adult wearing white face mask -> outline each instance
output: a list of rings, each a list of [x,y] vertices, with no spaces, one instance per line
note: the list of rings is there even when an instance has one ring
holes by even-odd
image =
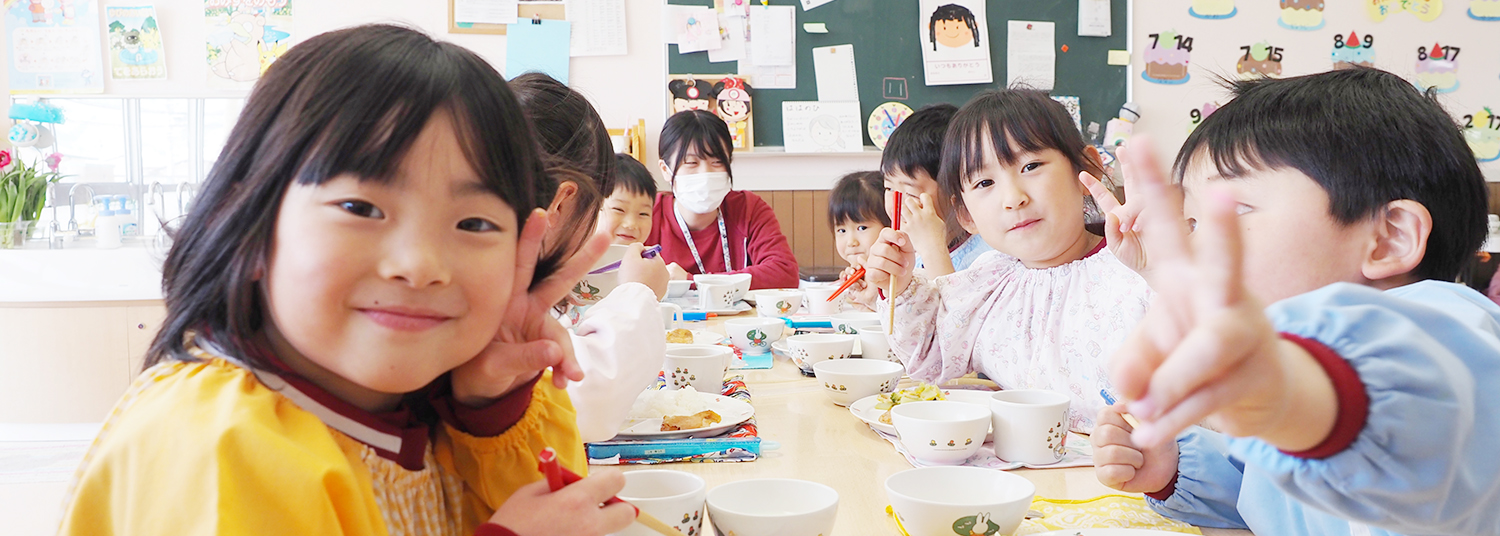
[[[732,139],[724,121],[710,112],[691,110],[675,114],[666,121],[659,139],[659,167],[671,186],[671,191],[659,193],[653,208],[653,227],[645,241],[647,245],[661,244],[662,255],[674,279],[686,279],[698,273],[750,273],[752,288],[789,288],[798,286],[798,265],[771,207],[754,193],[731,190]]]

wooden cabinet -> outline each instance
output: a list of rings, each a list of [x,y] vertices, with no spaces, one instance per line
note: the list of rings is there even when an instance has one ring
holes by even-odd
[[[25,423],[101,422],[139,371],[144,352],[158,329],[166,310],[159,300],[135,302],[24,304],[0,304],[0,379],[0,422]]]

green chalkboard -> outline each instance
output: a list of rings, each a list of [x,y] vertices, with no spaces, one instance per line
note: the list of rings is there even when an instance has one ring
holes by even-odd
[[[1108,50],[1126,50],[1127,0],[1111,0],[1112,37],[1077,37],[1079,0],[987,0],[988,31],[994,83],[981,85],[925,86],[918,23],[919,3],[915,0],[837,0],[804,12],[797,0],[771,0],[770,5],[796,5],[797,89],[755,89],[753,105],[755,146],[782,146],[781,102],[817,100],[812,55],[813,47],[854,44],[862,120],[883,102],[900,101],[917,110],[923,105],[946,102],[961,106],[978,91],[1004,85],[1006,73],[1007,20],[1049,21],[1056,22],[1056,81],[1052,96],[1078,96],[1081,106],[1083,126],[1093,121],[1102,125],[1115,116],[1126,97],[1129,67],[1107,65]],[[710,63],[705,52],[679,54],[675,44],[668,45],[668,72],[674,75],[693,74],[729,74],[737,71],[736,62]],[[906,79],[907,99],[886,98],[887,78]],[[827,24],[827,34],[810,34],[802,30],[802,23],[819,22]],[[670,4],[712,6],[712,0],[674,0]],[[865,132],[864,145],[872,144]],[[665,96],[666,80],[660,82]]]

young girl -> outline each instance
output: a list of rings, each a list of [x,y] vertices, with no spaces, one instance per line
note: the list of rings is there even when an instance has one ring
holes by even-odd
[[[651,245],[660,244],[673,279],[688,279],[693,273],[750,273],[752,289],[798,287],[797,262],[770,206],[755,194],[744,191],[731,191],[732,138],[723,120],[711,113],[697,109],[676,113],[665,122],[659,141],[659,167],[671,186],[671,192],[659,194],[654,208],[652,229],[645,243]]]
[[[924,106],[905,120],[892,134],[882,154],[881,169],[885,177],[887,214],[893,217],[898,209],[895,205],[893,192],[903,192],[902,215],[902,228],[913,242],[917,257],[917,265],[930,279],[968,268],[981,254],[993,250],[980,237],[965,230],[951,214],[951,203],[941,193],[937,182],[943,149],[943,137],[958,109],[949,103]]]
[[[572,343],[585,378],[568,386],[567,392],[577,412],[577,426],[583,441],[603,441],[617,435],[635,398],[653,382],[661,368],[661,357],[665,350],[664,327],[658,309],[658,299],[666,294],[668,273],[660,258],[643,259],[639,243],[628,249],[617,273],[620,284],[605,298],[585,309],[564,307],[561,320],[572,329]],[[602,184],[616,165],[604,124],[585,97],[545,74],[529,73],[515,78],[511,84],[528,118],[537,129],[541,144],[560,186],[548,211],[552,221],[560,221],[560,232],[548,234],[560,248],[554,254],[558,260],[571,257],[595,231],[594,223],[600,209]]]
[[[526,121],[503,79],[478,55],[402,27],[364,26],[317,35],[290,50],[258,83],[163,267],[167,317],[147,356],[146,369],[115,408],[83,462],[64,508],[61,534],[604,534],[626,527],[634,513],[628,505],[595,506],[622,488],[624,478],[604,472],[552,494],[537,468],[537,452],[551,445],[576,473],[586,469],[571,407],[557,383],[580,376],[548,308],[598,254],[601,242],[554,274],[533,272],[546,220],[535,212],[556,189],[544,173]]]
[[[835,233],[835,243],[839,256],[850,265],[841,277],[847,279],[863,264],[867,250],[874,243],[882,229],[892,224],[883,207],[883,176],[879,171],[852,172],[840,178],[830,193],[829,208],[829,219]],[[866,285],[862,279],[853,284],[847,291],[848,300],[858,311],[871,311],[877,297],[873,286]]]
[[[884,230],[865,265],[870,282],[883,289],[895,277],[895,296],[889,301],[896,309],[892,347],[898,350],[912,378],[939,383],[972,371],[982,372],[1006,389],[1037,388],[1063,392],[1071,396],[1069,429],[1090,432],[1107,386],[1104,361],[1123,342],[1131,327],[1146,313],[1151,293],[1144,280],[1107,250],[1101,237],[1084,231],[1086,190],[1079,181],[1080,172],[1101,175],[1098,153],[1086,144],[1063,107],[1040,91],[1002,90],[982,92],[957,112],[945,138],[940,183],[944,195],[956,200],[955,216],[997,250],[980,257],[969,269],[932,280],[912,272],[915,257],[911,238],[903,231]]]

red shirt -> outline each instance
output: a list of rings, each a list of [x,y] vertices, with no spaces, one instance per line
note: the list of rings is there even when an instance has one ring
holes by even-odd
[[[752,275],[751,289],[798,287],[798,264],[771,208],[764,200],[752,193],[744,191],[730,191],[720,206],[729,240],[731,267],[725,267],[720,231],[716,221],[703,230],[692,231],[692,238],[708,273],[748,273]],[[653,208],[652,229],[644,242],[647,246],[661,244],[663,262],[678,264],[690,274],[702,273],[688,246],[673,210],[674,198],[670,192],[659,193]]]

